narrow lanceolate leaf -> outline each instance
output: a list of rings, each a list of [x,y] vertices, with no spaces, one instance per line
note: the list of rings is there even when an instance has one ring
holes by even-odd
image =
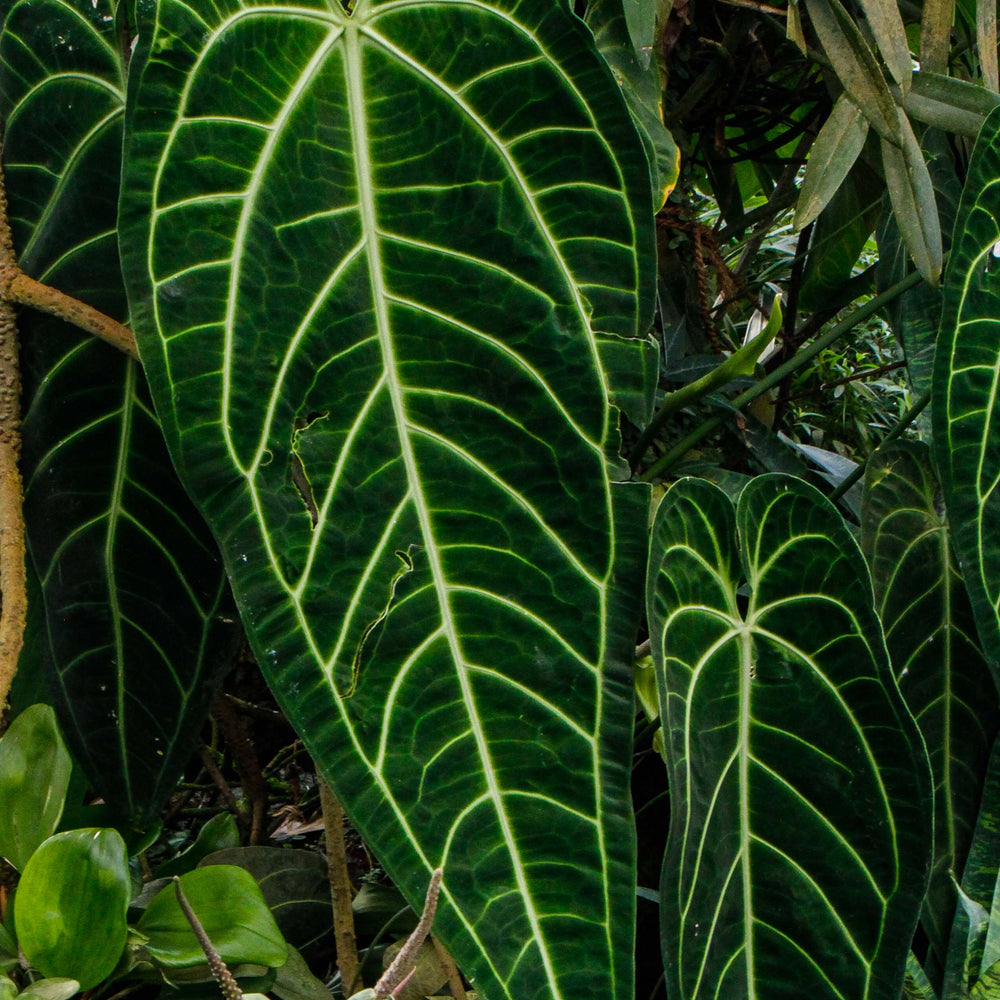
[[[865,39],[839,0],[806,0],[806,8],[814,28],[837,76],[847,93],[883,138],[892,143],[901,143],[896,107],[884,75]]]
[[[660,895],[669,996],[675,1000],[809,997],[813,1000],[899,1000],[912,933],[923,896],[930,850],[930,784],[919,734],[892,680],[863,558],[839,515],[819,493],[796,478],[769,475],[755,479],[740,495],[737,510],[719,489],[701,480],[681,480],[666,493],[654,522],[646,600],[669,757],[671,820]]]
[[[616,414],[606,399],[622,379],[599,365],[600,338],[644,335],[651,311],[652,211],[646,162],[617,85],[567,4],[550,0],[361,0],[348,15],[337,3],[161,2],[140,26],[130,88],[122,243],[137,335],[172,456],[220,542],[252,643],[276,694],[363,834],[413,902],[420,900],[434,867],[445,871],[436,927],[488,1000],[630,996],[634,878],[627,766],[633,699],[630,671],[645,491],[611,481],[617,467]]]
[[[140,824],[163,804],[190,752],[192,735],[203,722],[212,694],[211,683],[234,629],[220,620],[227,608],[225,577],[210,537],[172,470],[137,362],[61,322],[26,309],[20,319],[25,386],[24,459],[28,545],[42,584],[53,654],[55,702],[67,738],[96,789]],[[124,99],[124,68],[110,0],[26,0],[0,8],[4,15],[0,51],[0,111],[5,125],[4,155],[14,240],[23,270],[123,320],[128,314],[115,239]]]
[[[794,223],[796,229],[801,229],[816,219],[832,198],[850,171],[862,149],[868,133],[868,123],[858,106],[844,93],[838,100],[830,116],[821,129],[811,149],[796,208]]]
[[[1000,108],[988,117],[973,151],[959,209],[943,289],[943,311],[934,371],[934,444],[956,551],[975,615],[983,649],[1000,679],[1000,451],[995,443],[1000,432],[1000,307],[1000,282],[997,275],[996,251],[1000,238]]]
[[[899,6],[896,0],[860,0],[861,7],[874,35],[880,53],[893,79],[905,91],[909,89],[913,71],[913,64]]]
[[[933,185],[922,151],[905,114],[899,110],[898,116],[901,141],[899,146],[883,138],[881,145],[883,164],[887,186],[893,210],[903,242],[917,269],[928,284],[937,287],[943,263],[942,235]]]
[[[977,641],[971,608],[950,549],[949,533],[927,444],[915,442],[895,442],[876,451],[868,463],[862,512],[862,548],[871,567],[876,605],[884,628],[891,665],[907,705],[919,724],[930,757],[934,787],[935,851],[929,891],[922,919],[942,966],[957,900],[953,879],[961,876],[976,820],[988,757],[998,726],[997,692]]]

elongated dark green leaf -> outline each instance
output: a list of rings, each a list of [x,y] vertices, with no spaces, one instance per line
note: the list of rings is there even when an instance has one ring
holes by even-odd
[[[841,84],[854,102],[863,112],[877,132],[889,143],[902,143],[895,104],[882,71],[863,36],[839,0],[804,0],[814,28]]]
[[[802,229],[816,218],[831,200],[850,171],[862,149],[868,133],[868,121],[848,95],[844,94],[838,99],[830,116],[824,124],[812,146],[795,213],[795,229]]]
[[[348,17],[339,5],[162,0],[139,27],[127,138],[122,245],[140,348],[174,460],[220,541],[245,623],[268,680],[362,833],[413,903],[421,899],[434,866],[446,873],[436,926],[485,998],[626,997],[632,993],[633,851],[627,768],[633,704],[630,671],[646,490],[611,481],[617,467],[616,413],[606,401],[621,379],[598,365],[600,338],[644,335],[651,314],[652,212],[646,161],[617,85],[567,3],[548,0],[362,0]]]
[[[941,312],[942,297],[937,289],[921,283],[895,299],[888,305],[888,314],[893,331],[903,348],[911,387],[918,394],[930,390]],[[948,136],[937,128],[925,129],[921,139],[921,146],[925,153],[932,181],[941,226],[943,251],[949,249],[962,188],[954,153]],[[898,224],[886,196],[882,220],[877,232],[879,255],[875,275],[877,290],[884,291],[903,278],[910,269],[908,255],[900,237]]]
[[[67,738],[96,789],[140,824],[162,805],[190,752],[192,738],[207,713],[213,684],[233,634],[224,574],[210,537],[172,470],[137,362],[54,319],[25,310],[20,317],[25,375],[24,467],[28,544],[42,584],[54,661],[57,709]],[[15,245],[25,271],[123,320],[128,312],[115,241],[124,95],[124,70],[110,0],[23,0],[9,8],[0,40],[0,112],[5,122],[4,155]]]
[[[921,149],[905,114],[899,110],[900,146],[883,139],[881,144],[883,165],[888,191],[894,214],[903,242],[916,267],[927,283],[934,287],[938,284],[943,262],[943,243],[933,184]]]
[[[930,886],[923,914],[924,925],[943,966],[957,900],[952,879],[962,872],[978,811],[988,756],[1000,722],[994,684],[977,642],[971,608],[950,549],[949,535],[928,445],[921,442],[894,442],[876,451],[867,465],[860,540],[872,572],[876,606],[884,628],[891,663],[905,701],[918,722],[930,756],[934,784],[935,852]]]
[[[953,535],[953,541],[976,618],[982,647],[1000,679],[1000,513],[1000,452],[998,448],[1000,397],[996,390],[1000,372],[1000,290],[995,249],[1000,241],[1000,190],[995,182],[1000,173],[1000,108],[988,117],[973,152],[959,208],[943,291],[943,309],[934,370],[933,395],[934,446]]]
[[[698,480],[682,480],[667,491],[653,526],[647,605],[669,757],[671,822],[660,893],[669,997],[678,999],[800,997],[898,1000],[925,883],[931,842],[929,775],[919,736],[891,677],[863,558],[841,518],[818,491],[791,477],[766,475],[745,487],[736,510],[720,489]]]
[[[913,69],[913,64],[899,6],[896,0],[860,0],[860,6],[869,23],[880,52],[893,79],[905,91],[909,90]]]

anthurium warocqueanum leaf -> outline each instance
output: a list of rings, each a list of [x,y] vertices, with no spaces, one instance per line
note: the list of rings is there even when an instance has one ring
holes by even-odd
[[[607,396],[624,383],[600,364],[600,338],[639,344],[650,318],[653,245],[651,195],[643,150],[613,78],[565,0],[361,0],[348,15],[337,3],[161,2],[141,13],[130,83],[122,225],[123,260],[140,350],[174,462],[220,542],[244,621],[266,677],[374,852],[418,908],[433,868],[445,869],[436,927],[488,1000],[632,995],[633,846],[627,795],[633,696],[630,673],[641,580],[645,489],[618,481],[617,415]]]
[[[979,647],[971,608],[951,551],[949,532],[928,444],[916,441],[897,441],[879,448],[868,461],[861,519],[861,545],[871,570],[876,606],[884,630],[890,661],[905,702],[918,723],[930,757],[934,786],[935,850],[931,881],[922,921],[943,968],[957,897],[953,880],[961,877],[979,807],[988,758],[998,727],[997,695],[989,669]]]
[[[702,480],[683,479],[666,492],[653,527],[647,602],[670,776],[671,821],[661,887],[661,912],[669,995],[673,1000],[727,997],[897,1000],[927,878],[931,841],[929,769],[918,732],[891,676],[864,559],[839,515],[818,491],[791,476],[765,475],[750,482],[735,507],[720,489]]]
[[[138,363],[100,341],[44,314],[23,310],[20,320],[25,388],[24,459],[28,545],[42,584],[52,650],[54,698],[65,735],[95,788],[134,822],[142,824],[162,806],[191,751],[191,739],[204,720],[234,629],[225,576],[214,542],[172,470]],[[21,265],[27,273],[122,319],[128,314],[117,249],[116,228],[124,107],[124,63],[111,0],[24,0],[0,5],[0,114],[4,123],[4,157],[13,234]]]
[[[1000,239],[1000,108],[988,116],[974,147],[957,215],[954,238],[943,285],[943,308],[933,375],[933,403],[934,445],[955,547],[975,616],[983,649],[1000,682],[1000,451],[997,446],[1000,400],[997,385],[1000,374],[1000,282],[996,252]]]

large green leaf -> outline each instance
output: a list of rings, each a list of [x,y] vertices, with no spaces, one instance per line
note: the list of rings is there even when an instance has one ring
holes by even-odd
[[[1000,460],[998,419],[1000,412],[1000,294],[996,250],[1000,240],[1000,108],[987,118],[973,152],[955,224],[955,234],[945,277],[941,325],[934,368],[933,395],[934,446],[956,550],[973,608],[983,650],[996,671],[1000,670]]]
[[[438,864],[446,874],[436,926],[484,997],[541,998],[631,995],[634,845],[627,791],[633,696],[630,677],[646,491],[618,482],[616,414],[606,398],[624,383],[599,365],[600,339],[644,335],[652,311],[652,210],[646,161],[617,85],[567,3],[548,0],[362,0],[348,16],[337,3],[161,2],[140,22],[127,131],[122,246],[140,349],[173,458],[220,542],[250,639],[272,687],[366,839],[415,904]]]
[[[20,319],[25,386],[24,459],[28,544],[42,584],[55,670],[53,690],[64,733],[96,789],[140,824],[161,806],[191,751],[191,740],[208,712],[213,684],[234,631],[225,577],[211,538],[173,473],[137,362],[53,318],[25,310]],[[124,99],[124,68],[110,0],[25,0],[0,5],[4,29],[0,42],[0,114],[5,122],[4,155],[15,244],[25,271],[123,320],[128,313],[115,239]]]
[[[918,732],[892,680],[863,559],[840,516],[816,490],[791,476],[767,475],[753,480],[741,493],[737,510],[719,488],[699,480],[681,480],[666,493],[654,522],[647,592],[647,605],[670,771],[671,821],[660,902],[669,996],[675,1000],[806,997],[897,1000],[926,880],[931,838],[929,775]]]
[[[941,509],[940,492],[933,470],[929,446],[921,442],[898,441],[877,450],[867,465],[861,524],[861,544],[872,571],[876,607],[884,627],[890,660],[906,704],[917,720],[930,756],[934,786],[935,851],[930,888],[924,910],[923,923],[943,965],[956,902],[953,878],[961,875],[976,819],[988,756],[1000,721],[994,684],[978,644],[968,599],[950,549],[948,525]]]

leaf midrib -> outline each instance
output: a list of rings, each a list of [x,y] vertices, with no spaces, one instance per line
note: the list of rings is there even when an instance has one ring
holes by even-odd
[[[401,455],[442,617],[442,629],[446,638],[492,805],[498,820],[525,910],[553,996],[560,1000],[562,996],[544,937],[499,785],[467,672],[458,630],[451,609],[448,588],[408,429],[408,421],[402,387],[397,370],[378,235],[377,215],[372,178],[373,169],[367,133],[360,30],[351,22],[344,31],[345,72],[360,213],[368,247],[367,257],[378,337],[382,352],[387,386],[398,433]]]

